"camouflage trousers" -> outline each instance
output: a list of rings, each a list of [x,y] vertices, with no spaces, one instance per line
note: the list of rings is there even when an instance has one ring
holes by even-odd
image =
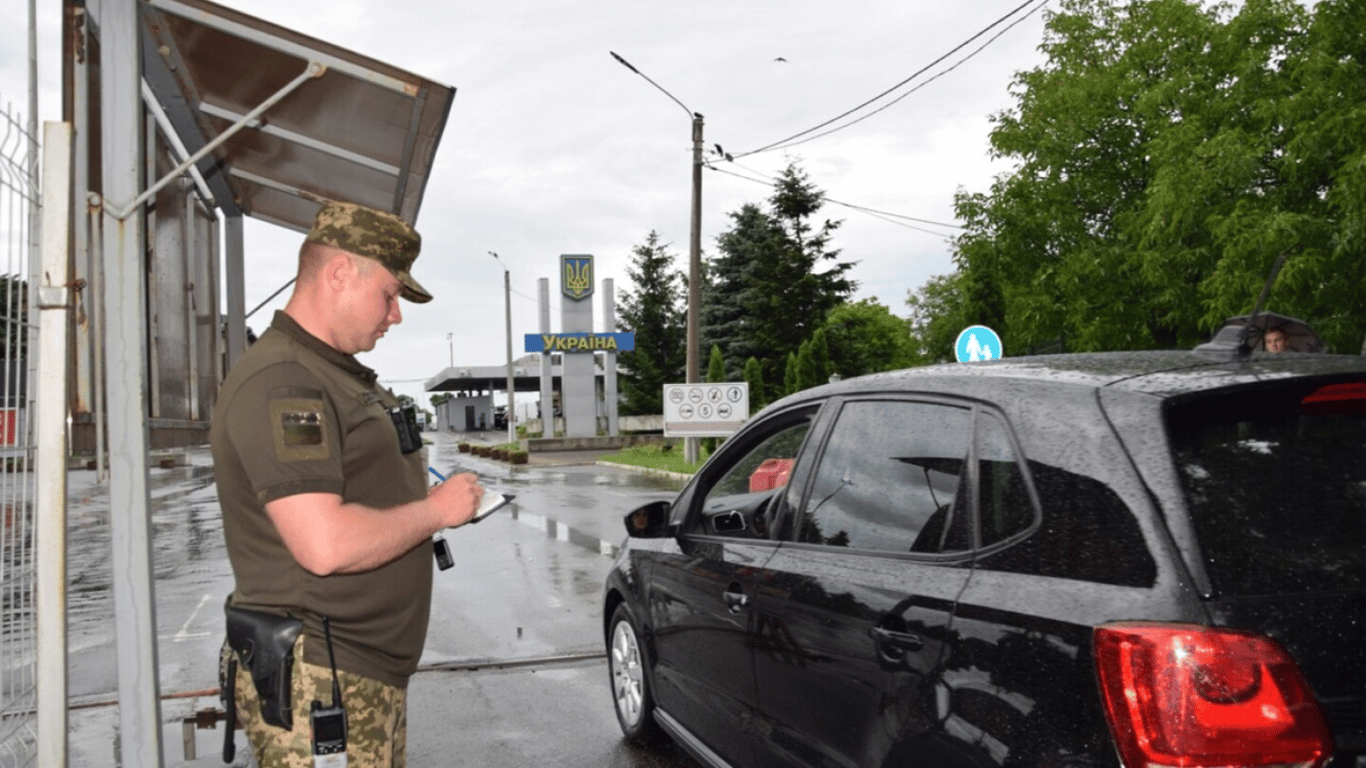
[[[235,684],[237,718],[245,733],[257,766],[261,768],[313,768],[312,737],[309,713],[314,699],[330,706],[332,699],[332,674],[330,668],[303,662],[304,643],[323,643],[317,638],[302,637],[295,643],[292,691],[293,729],[288,731],[263,722],[256,690],[248,670],[239,664]],[[342,698],[347,717],[347,768],[404,768],[406,764],[406,690],[339,669]],[[220,680],[224,679],[229,650],[225,643],[220,660]]]

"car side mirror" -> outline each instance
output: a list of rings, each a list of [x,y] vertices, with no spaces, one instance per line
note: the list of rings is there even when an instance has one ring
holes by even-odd
[[[669,523],[670,501],[655,501],[640,507],[625,516],[624,521],[628,536],[636,538],[664,538],[670,535]]]

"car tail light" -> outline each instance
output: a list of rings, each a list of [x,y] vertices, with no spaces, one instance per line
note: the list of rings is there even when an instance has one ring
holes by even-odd
[[[1327,415],[1331,414],[1358,415],[1366,414],[1366,382],[1346,382],[1323,386],[1310,393],[1301,400],[1301,409],[1303,413],[1314,415]]]
[[[1333,738],[1317,702],[1296,664],[1277,641],[1253,633],[1195,625],[1126,622],[1101,625],[1094,632],[1095,661],[1107,717],[1123,763],[1130,768],[1240,766],[1273,766],[1313,768],[1326,764],[1333,754]]]

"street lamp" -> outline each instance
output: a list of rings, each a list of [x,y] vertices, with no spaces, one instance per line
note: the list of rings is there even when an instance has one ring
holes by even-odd
[[[487,252],[504,267],[506,332],[506,375],[507,401],[505,419],[507,430],[507,443],[516,442],[515,431],[514,392],[515,388],[512,349],[512,328],[510,298],[510,273],[506,265],[494,251]]]
[[[450,365],[453,369],[454,365],[453,338],[453,332],[447,332],[448,343],[450,347]]]
[[[701,173],[703,162],[703,115],[688,109],[681,101],[638,70],[618,54],[609,51],[614,59],[634,73],[640,76],[680,106],[690,116],[692,123],[693,157],[687,321],[686,360],[686,383],[699,383],[699,338],[701,203]],[[696,463],[698,456],[698,439],[694,437],[685,438],[685,461]]]

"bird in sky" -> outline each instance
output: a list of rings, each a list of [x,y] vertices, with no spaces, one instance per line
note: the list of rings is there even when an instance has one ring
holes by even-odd
[[[777,57],[772,61],[777,62],[788,62],[786,61],[788,60],[783,57],[779,56],[780,57]]]

